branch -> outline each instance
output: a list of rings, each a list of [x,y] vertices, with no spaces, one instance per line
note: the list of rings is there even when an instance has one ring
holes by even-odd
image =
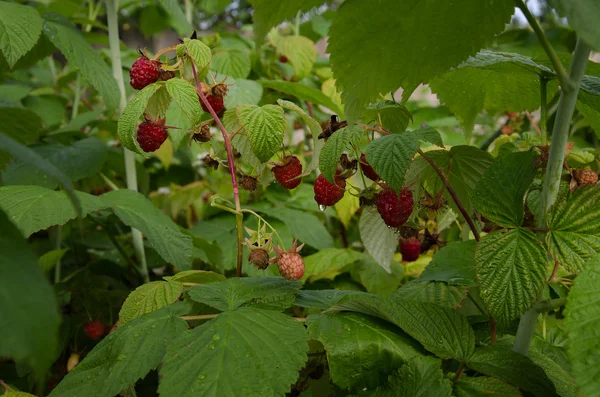
[[[544,49],[558,75],[558,76],[562,90],[569,91],[574,88],[575,84],[569,77],[569,75],[560,61],[557,54],[543,31],[537,19],[535,18],[526,5],[523,0],[515,0],[516,5],[523,13],[531,27],[537,35],[538,40]]]
[[[429,163],[436,172],[442,181],[444,185],[449,193],[463,216],[468,224],[474,236],[476,241],[480,241],[480,236],[478,231],[473,221],[462,204],[456,193],[450,184],[448,180],[442,170],[420,149],[418,149],[418,153]]]
[[[202,90],[197,75],[196,66],[192,60],[191,62],[193,75],[197,92],[199,97],[209,111],[221,131],[227,153],[229,168],[231,175],[236,210],[238,213],[236,217],[237,239],[238,247],[236,266],[236,275],[240,278],[242,273],[243,239],[243,215],[241,212],[241,205],[239,195],[239,191],[234,161],[233,148],[232,150],[231,138],[220,119],[207,99],[206,96]]]

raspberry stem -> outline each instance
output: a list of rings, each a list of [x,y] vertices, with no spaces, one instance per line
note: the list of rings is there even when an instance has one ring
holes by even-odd
[[[236,273],[237,277],[241,277],[243,256],[243,215],[241,211],[241,205],[239,195],[239,190],[235,168],[233,151],[231,142],[231,138],[214,109],[209,102],[201,87],[197,74],[196,66],[190,56],[190,60],[197,93],[200,99],[209,111],[221,131],[226,149],[231,176],[236,210],[236,221],[238,250],[236,264]]]

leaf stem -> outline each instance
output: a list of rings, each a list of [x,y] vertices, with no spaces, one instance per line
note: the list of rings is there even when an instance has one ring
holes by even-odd
[[[539,124],[541,132],[541,142],[543,146],[547,146],[547,89],[548,79],[544,76],[540,76],[540,96],[541,94],[540,103],[540,122]]]
[[[566,305],[567,301],[567,298],[557,298],[559,299],[554,299],[547,301],[538,302],[534,307],[535,310],[539,313],[545,312],[552,311]]]
[[[431,166],[436,172],[461,213],[465,219],[471,230],[473,234],[476,241],[480,240],[479,232],[476,227],[473,221],[462,204],[456,193],[450,184],[443,171],[437,166],[433,160],[429,157],[420,149],[416,150]]]
[[[589,46],[580,39],[578,39],[569,70],[570,80],[575,86],[563,86],[562,88],[555,121],[550,148],[550,153],[542,190],[540,210],[537,219],[537,227],[544,227],[549,209],[555,202],[558,195],[565,155],[566,143],[568,138],[570,125],[576,102],[579,89],[591,50]],[[513,348],[516,352],[526,355],[534,333],[538,315],[537,308],[533,307],[521,317]]]
[[[539,22],[533,15],[526,5],[523,0],[515,0],[516,5],[523,13],[531,27],[537,35],[538,40],[544,49],[558,75],[561,87],[565,90],[568,90],[574,88],[575,82],[571,80],[565,69],[560,61],[557,54],[545,34]]]
[[[117,83],[120,93],[120,101],[118,111],[120,115],[126,106],[126,97],[121,60],[119,32],[118,25],[117,0],[105,0],[108,26],[110,52],[113,75]],[[149,278],[142,235],[140,231],[131,227],[133,244],[139,264],[139,271],[145,283],[149,282]],[[126,174],[127,188],[131,190],[138,191],[136,168],[134,153],[123,147]]]
[[[241,205],[239,195],[239,189],[237,179],[233,152],[230,135],[229,135],[217,114],[211,105],[208,101],[206,96],[202,90],[197,75],[196,66],[192,60],[191,62],[192,70],[196,88],[199,97],[202,102],[209,111],[219,128],[222,134],[227,154],[229,167],[231,175],[236,211],[237,245],[236,276],[241,278],[242,272],[243,250],[243,215],[241,212]]]
[[[465,362],[461,362],[458,370],[454,379],[454,382],[458,381],[462,375],[466,367],[466,366]]]
[[[73,101],[72,108],[71,120],[75,119],[78,115],[79,105],[80,105],[81,93],[81,73],[77,71],[77,74],[74,91],[74,97]]]

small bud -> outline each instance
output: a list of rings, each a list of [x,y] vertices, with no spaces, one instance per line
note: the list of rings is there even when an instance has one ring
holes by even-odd
[[[208,169],[213,168],[214,170],[218,169],[219,163],[219,162],[209,155],[207,155],[204,159],[204,163],[206,168]]]
[[[241,187],[245,190],[250,191],[255,191],[257,187],[257,179],[251,176],[245,175],[241,177],[240,183]]]
[[[256,249],[251,251],[248,257],[248,261],[254,265],[257,269],[262,270],[266,269],[269,264],[269,256],[268,252],[262,249]]]
[[[210,141],[212,136],[210,131],[210,127],[207,125],[203,125],[198,132],[193,135],[193,140],[201,143]]]

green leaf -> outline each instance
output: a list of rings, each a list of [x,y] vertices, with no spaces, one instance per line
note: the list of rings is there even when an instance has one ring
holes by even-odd
[[[385,381],[387,377],[394,370],[413,357],[421,354],[422,350],[419,344],[394,326],[381,320],[358,313],[339,313],[332,315],[312,315],[307,318],[308,332],[310,337],[321,342],[325,348],[332,381],[338,386],[346,390],[352,390],[373,389]]]
[[[156,119],[165,117],[168,110],[172,103],[170,94],[165,86],[161,86],[151,97],[147,104],[146,111],[149,115]]]
[[[225,276],[211,271],[197,270],[189,270],[180,272],[172,276],[162,277],[166,280],[170,282],[188,283],[192,283],[203,284],[217,282],[226,280]]]
[[[489,167],[478,183],[475,193],[475,200],[477,208],[485,217],[500,226],[509,227],[519,227],[523,221],[524,213],[524,197],[535,176],[535,170],[533,163],[537,156],[533,151],[511,153],[504,156]]]
[[[471,287],[478,286],[475,277],[475,254],[476,244],[475,240],[451,242],[443,247],[436,253],[419,278],[419,280],[423,280],[444,281],[452,285],[463,285]]]
[[[313,155],[310,164],[305,169],[303,175],[308,175],[319,167],[319,161],[320,153],[325,142],[319,139],[318,138],[322,131],[320,124],[306,113],[305,111],[293,103],[285,100],[278,99],[277,103],[283,108],[286,109],[291,110],[299,114],[300,116],[307,125],[311,133],[313,141]]]
[[[466,286],[453,286],[441,281],[426,281],[412,280],[401,287],[390,298],[397,299],[414,300],[431,303],[455,309],[461,307],[463,301],[467,298],[468,290]]]
[[[36,397],[33,395],[28,393],[22,392],[9,391],[2,395],[5,397]]]
[[[300,282],[287,280],[281,277],[264,277],[262,278],[235,278],[224,281],[190,287],[187,291],[191,299],[197,302],[203,303],[222,311],[233,310],[242,306],[250,306],[274,310],[282,310],[292,305],[295,299],[295,294],[301,286]]]
[[[585,270],[580,273],[575,280],[574,286],[570,293],[565,312],[565,326],[570,342],[567,346],[567,351],[571,364],[571,372],[582,393],[586,395],[595,395],[600,385],[600,338],[600,307],[597,303],[600,299],[600,291],[597,287],[600,283],[600,257],[596,256],[585,264]]]
[[[40,267],[43,271],[48,272],[54,268],[57,262],[61,260],[61,259],[68,250],[69,252],[69,248],[63,248],[65,249],[60,249],[48,251],[43,255],[38,258],[38,263]]]
[[[257,82],[253,80],[247,80],[237,78],[233,86],[229,87],[228,95],[224,99],[224,105],[226,109],[232,109],[239,105],[244,104],[257,105],[261,100],[263,93],[263,87]]]
[[[315,63],[317,54],[314,42],[306,37],[297,35],[290,36],[277,36],[273,39],[273,43],[278,53],[279,54],[287,57],[289,62],[294,69],[295,73],[294,80],[298,81],[309,75]]]
[[[35,9],[35,8],[15,3],[11,3],[2,1],[0,4],[0,48],[10,68],[14,66],[18,60],[31,50],[35,46],[42,31],[43,20]]]
[[[413,133],[417,134],[419,140],[425,141],[433,144],[440,147],[444,147],[443,141],[438,131],[432,127],[424,127],[413,131]]]
[[[187,329],[187,323],[178,317],[188,313],[189,305],[179,302],[130,321],[126,326],[119,327],[108,335],[87,354],[84,360],[73,369],[50,394],[49,397],[73,397],[77,396],[104,397],[115,396],[127,385],[136,381],[158,366],[166,352],[168,344]]]
[[[294,209],[281,207],[266,207],[264,208],[258,207],[254,210],[281,221],[290,229],[293,237],[298,239],[301,243],[305,243],[310,246],[319,249],[329,248],[334,246],[333,238],[327,229],[319,219],[314,215],[306,211],[302,211]]]
[[[577,387],[573,378],[567,371],[551,358],[548,356],[532,349],[528,353],[528,357],[537,365],[542,368],[555,387],[559,396],[564,397],[577,397],[578,395]]]
[[[452,384],[449,379],[446,379],[441,369],[441,360],[434,357],[422,356],[416,356],[398,370],[398,373],[394,374],[389,377],[389,384],[384,388],[380,388],[375,392],[374,397],[404,397],[423,396],[450,397],[452,392]]]
[[[397,234],[386,225],[377,211],[375,207],[371,206],[363,208],[359,223],[359,230],[361,239],[366,250],[371,257],[383,268],[389,273],[390,271],[390,265],[399,242]]]
[[[347,266],[362,258],[363,254],[359,252],[350,249],[330,248],[322,249],[318,252],[304,258],[305,267],[304,280],[313,282],[322,279],[333,279],[344,271]]]
[[[567,197],[556,203],[551,209],[547,220],[550,231],[545,238],[548,248],[554,259],[570,271],[575,273],[583,269],[584,263],[600,252],[600,210],[597,205],[600,198],[600,188],[596,185],[579,187]]]
[[[361,295],[366,293],[361,291],[349,290],[301,290],[296,294],[296,298],[294,305],[300,307],[325,310],[328,309],[339,302],[340,300],[349,295]]]
[[[581,112],[585,119],[595,131],[596,136],[600,136],[600,111],[597,110],[600,108],[600,77],[584,75],[583,78],[578,96],[577,109]]]
[[[280,106],[274,105],[265,105],[261,107],[254,105],[239,105],[236,109],[239,122],[243,127],[250,140],[254,152],[258,159],[266,163],[277,151],[280,148],[286,123],[283,110]]]
[[[147,86],[143,89],[137,92],[135,96],[127,105],[119,118],[118,125],[118,132],[119,138],[123,146],[132,151],[139,153],[141,153],[141,149],[140,149],[136,139],[138,125],[140,121],[140,118],[144,112],[150,100],[157,90],[161,88],[161,84],[156,83]]]
[[[373,141],[367,146],[366,153],[366,158],[369,163],[383,180],[395,190],[399,191],[403,186],[406,174],[410,166],[412,159],[419,148],[419,144],[417,135],[409,132],[398,134],[392,134],[381,137]]]
[[[28,185],[30,186],[6,186],[0,187],[0,207],[23,233],[27,237],[39,230],[43,230],[55,225],[63,225],[70,220],[74,219],[79,215],[69,201],[69,196],[64,192],[55,191],[42,187]],[[81,205],[81,216],[86,216],[89,212],[99,210],[106,206],[100,198],[85,193],[75,192],[77,198]]]
[[[183,291],[183,285],[179,282],[155,281],[142,285],[129,294],[122,307],[119,313],[119,326],[122,326],[134,319],[139,317],[145,314],[153,312],[163,307],[170,305],[176,301]]]
[[[223,49],[216,49],[212,57],[210,68],[218,73],[230,76],[234,78],[239,78],[243,79],[247,78],[251,71],[250,58],[246,51]]]
[[[404,331],[422,344],[425,348],[443,359],[454,358],[465,361],[473,353],[475,346],[475,340],[474,333],[466,317],[455,310],[429,303],[402,299],[384,299],[369,295],[362,296],[351,296],[344,299],[329,310],[336,311],[352,311],[367,314],[384,319],[398,326]]]
[[[186,48],[188,54],[196,66],[198,73],[202,71],[210,65],[212,56],[212,53],[209,47],[200,40],[196,39],[190,39],[184,38],[184,44]]]
[[[0,211],[0,279],[0,341],[0,356],[14,359],[18,363],[26,362],[34,371],[37,378],[42,379],[56,358],[58,351],[58,335],[60,320],[57,304],[54,293],[43,272],[38,265],[37,260],[20,232],[4,213]]]
[[[193,124],[197,123],[200,119],[203,113],[195,87],[189,82],[180,78],[171,78],[166,83],[166,87],[169,94]]]
[[[514,11],[514,4],[506,1],[482,2],[478,0],[460,0],[456,2],[436,2],[380,0],[375,7],[371,2],[352,0],[344,3],[337,12],[329,31],[330,35],[328,48],[333,71],[344,101],[348,118],[352,121],[358,119],[366,105],[376,99],[380,93],[394,92],[398,87],[411,88],[445,72],[451,67],[456,66],[492,41],[495,35],[503,32]],[[423,27],[436,27],[427,34],[423,34]]]
[[[185,14],[180,4],[177,0],[158,0],[158,2],[169,16],[169,20],[170,24],[177,32],[181,36],[188,36],[193,32],[193,28],[186,18]]]
[[[344,111],[326,95],[322,91],[298,82],[279,81],[273,80],[257,80],[263,87],[272,89],[281,92],[281,93],[293,96],[301,100],[308,101],[316,105],[321,105],[331,110],[343,119],[344,117]]]
[[[597,51],[600,51],[600,29],[596,22],[600,17],[600,4],[593,0],[580,0],[575,2],[563,0],[554,0],[550,2],[556,9],[561,16],[567,17],[569,26],[573,28],[584,41]]]
[[[193,396],[220,397],[225,395],[250,397],[281,396],[288,392],[292,383],[298,378],[298,372],[304,365],[307,359],[306,353],[308,349],[307,334],[301,323],[283,314],[254,308],[239,308],[239,309],[222,313],[216,318],[192,330],[186,332],[170,344],[160,371],[159,393],[163,397],[189,397]]]
[[[483,376],[475,377],[468,377],[463,375],[459,380],[454,383],[454,388],[453,392],[456,397],[477,397],[484,396],[507,397],[521,397],[521,394],[518,389],[495,378]]]
[[[35,169],[40,171],[44,176],[48,176],[64,189],[66,194],[73,206],[72,212],[78,214],[82,214],[82,205],[78,196],[76,195],[71,182],[64,174],[51,163],[32,150],[7,136],[0,134],[0,153],[5,152],[13,156],[15,160],[27,165],[29,165]]]
[[[504,230],[491,233],[483,237],[477,245],[475,254],[476,276],[482,290],[481,295],[491,314],[499,324],[507,325],[512,320],[520,316],[532,306],[538,298],[543,288],[546,276],[547,254],[537,237],[531,231],[523,229],[516,229],[508,231]]]
[[[516,112],[536,110],[540,105],[540,75],[554,76],[553,70],[543,65],[538,64],[529,58],[518,54],[495,52],[484,50],[438,78],[433,79],[430,83],[433,92],[437,94],[440,100],[444,104],[455,114],[462,124],[468,142],[472,132],[476,117],[484,109],[491,114],[507,111]],[[556,82],[551,82],[548,87],[549,99],[557,90],[558,86]]]
[[[151,201],[141,194],[130,190],[119,190],[107,193],[101,196],[102,202],[111,207],[115,214],[120,218],[122,222],[141,231],[146,237],[151,245],[165,261],[182,270],[190,269],[192,264],[192,241],[191,237],[181,232],[179,228],[171,219],[153,205]]]
[[[70,146],[54,145],[48,145],[34,148],[33,150],[63,173],[71,181],[76,181],[96,174],[101,171],[107,159],[108,147],[103,141],[95,137],[78,140]],[[59,185],[57,180],[49,178],[47,174],[47,169],[15,159],[8,165],[3,174],[3,181],[5,185],[38,185],[53,189]]]
[[[99,52],[92,47],[78,30],[64,17],[57,14],[47,14],[44,26],[44,33],[50,40],[63,54],[71,66],[79,69],[82,76],[98,91],[109,108],[116,108],[120,100],[120,94],[115,79],[113,78],[111,70],[101,56]]]
[[[43,130],[43,124],[42,120],[36,113],[29,109],[20,106],[12,105],[4,105],[0,104],[0,132],[17,141],[24,144],[31,144],[37,142],[39,136]]]
[[[395,133],[401,133],[405,131],[407,126],[412,120],[412,116],[406,107],[391,100],[382,100],[382,101],[369,105],[364,112],[364,117],[377,122],[381,121],[382,127],[386,130]]]
[[[319,167],[322,174],[330,183],[334,183],[334,177],[338,163],[343,152],[346,151],[350,152],[353,146],[357,146],[362,138],[363,132],[363,127],[357,125],[353,125],[341,129],[332,134],[323,147],[320,153],[319,160]]]
[[[376,262],[369,256],[364,255],[361,259],[353,264],[349,268],[352,279],[361,284],[368,292],[373,293],[381,297],[387,297],[393,294],[404,280],[404,269],[400,263],[393,261],[390,264],[390,272],[387,271]]]
[[[449,151],[441,150],[427,151],[426,155],[441,169],[446,171],[447,178],[467,212],[472,213],[475,209],[475,189],[479,180],[486,170],[494,161],[493,157],[488,153],[476,147],[464,145],[452,147]],[[420,194],[419,187],[423,184],[429,193],[434,195],[442,189],[444,189],[443,197],[456,214],[460,213],[453,200],[443,185],[439,177],[435,171],[424,158],[418,156],[413,162],[407,176],[407,184],[415,184],[415,191],[417,198]]]
[[[542,369],[526,356],[513,351],[510,346],[489,346],[476,350],[467,363],[469,367],[480,373],[491,376],[506,381],[515,385],[522,389],[531,393],[536,396],[543,397],[555,395],[555,388]]]
[[[317,6],[324,4],[327,0],[288,0],[280,2],[274,2],[270,0],[253,0],[254,12],[253,18],[256,44],[256,48],[260,49],[265,36],[271,28],[286,20],[290,20],[297,15],[298,12],[306,12]]]

